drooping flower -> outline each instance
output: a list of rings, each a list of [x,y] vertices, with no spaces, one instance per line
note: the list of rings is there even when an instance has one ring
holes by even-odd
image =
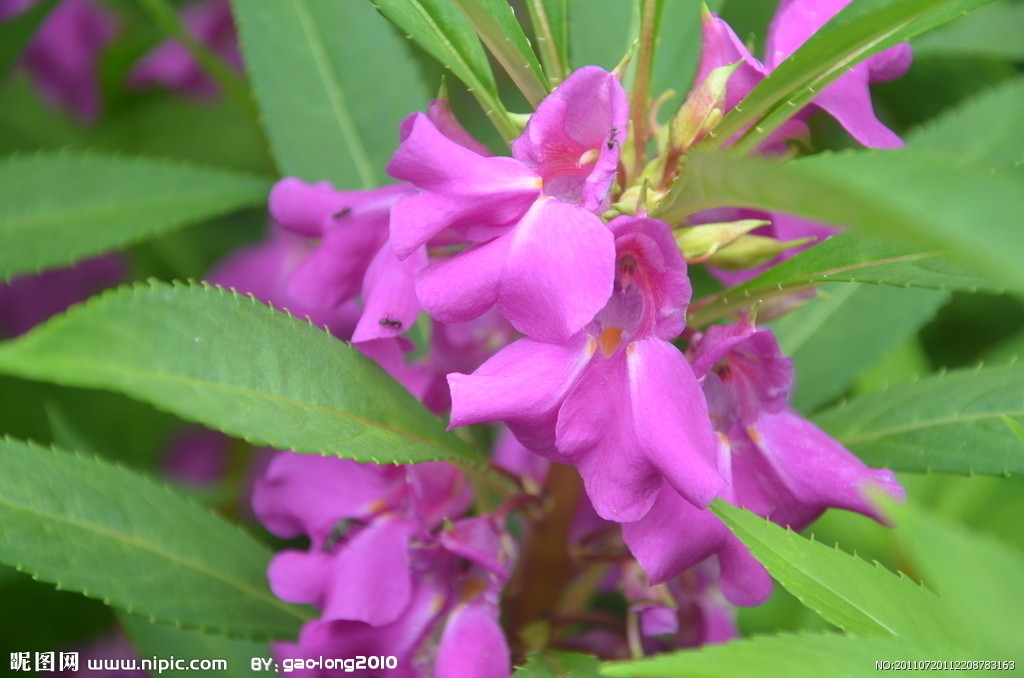
[[[541,103],[521,137],[513,143],[513,158],[484,156],[449,139],[423,114],[414,114],[402,124],[402,143],[388,167],[389,175],[414,185],[418,190],[397,200],[391,212],[391,239],[400,259],[449,229],[471,246],[421,272],[416,291],[425,310],[441,322],[465,322],[496,305],[517,330],[543,341],[563,341],[580,330],[606,302],[611,289],[614,250],[611,235],[595,214],[606,207],[628,114],[626,96],[615,76],[595,66],[578,70]]]
[[[702,381],[717,430],[726,436],[730,446],[731,471],[735,502],[778,523],[802,530],[829,508],[841,508],[881,519],[864,492],[870,486],[874,486],[901,500],[904,492],[891,471],[870,468],[828,435],[793,411],[788,405],[793,382],[791,360],[783,356],[771,330],[757,329],[748,320],[734,325],[710,327],[695,344],[693,363],[695,372]]]
[[[142,58],[131,71],[130,82],[136,86],[159,85],[178,92],[200,98],[212,98],[218,95],[218,86],[212,82],[182,43],[172,39],[163,43]],[[237,36],[228,0],[203,0],[185,6],[181,11],[182,22],[194,38],[240,73],[243,67]]]
[[[620,217],[608,224],[617,248],[615,291],[607,304],[584,330],[560,345],[524,338],[501,351],[470,375],[449,375],[453,404],[451,424],[457,426],[484,421],[504,421],[526,447],[557,462],[577,465],[596,512],[605,519],[621,522],[635,521],[648,512],[666,480],[695,505],[705,506],[724,485],[718,470],[717,451],[704,397],[684,356],[668,341],[681,333],[690,292],[685,265],[666,224],[650,218]]]

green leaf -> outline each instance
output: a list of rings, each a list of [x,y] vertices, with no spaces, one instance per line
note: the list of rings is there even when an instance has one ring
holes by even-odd
[[[792,357],[797,378],[793,404],[802,412],[809,412],[840,395],[866,370],[880,361],[932,318],[949,297],[948,292],[925,289],[899,289],[887,286],[834,284],[821,288],[819,297],[772,323],[784,354]]]
[[[1024,222],[1024,184],[1010,174],[966,165],[941,154],[913,149],[827,153],[783,163],[764,158],[744,158],[728,152],[692,154],[684,163],[679,181],[653,216],[675,223],[692,213],[720,206],[737,206],[790,213],[828,223],[862,229],[918,247],[947,253],[986,277],[1024,290],[1024,268],[1020,264],[1019,252],[1024,251],[1024,232],[1018,225]]]
[[[850,634],[871,637],[895,637],[940,643],[955,641],[941,615],[942,609],[938,597],[910,580],[839,550],[810,540],[744,510],[716,499],[711,508],[765,567],[774,579],[827,621]]]
[[[860,0],[849,5],[813,35],[793,54],[765,77],[763,81],[725,117],[715,130],[715,136],[706,139],[702,146],[709,148],[719,147],[743,130],[748,129],[733,147],[745,151],[751,150],[813,99],[815,94],[866,58],[952,20],[992,0]]]
[[[58,0],[44,0],[0,24],[0,81],[4,80],[37,30],[43,23],[56,4]]]
[[[515,671],[512,678],[596,678],[600,675],[599,670],[601,666],[600,662],[592,656],[578,653],[566,652],[545,652],[532,655],[526,663]]]
[[[404,45],[368,3],[327,0],[233,0],[232,4],[249,77],[264,120],[273,155],[282,174],[310,181],[328,180],[338,188],[371,188],[385,179],[384,168],[398,141],[398,125],[407,114],[424,107],[428,94]]]
[[[722,292],[690,314],[690,323],[704,325],[772,298],[801,291],[825,282],[860,282],[896,286],[1002,293],[1003,286],[959,266],[938,252],[923,252],[919,249],[893,243],[856,232],[844,232],[827,239],[785,261],[774,266],[746,282]]]
[[[1019,124],[1024,117],[1024,78],[1017,78],[991,88],[942,114],[912,132],[907,139],[909,147],[932,149],[952,154],[964,162],[988,165],[1005,169],[1020,168],[1024,162],[1024,128]]]
[[[663,0],[659,6],[659,19],[657,27],[657,45],[651,81],[651,93],[656,99],[669,89],[677,94],[663,103],[660,117],[664,120],[678,109],[683,97],[690,89],[697,71],[701,44],[701,3],[696,0]]]
[[[262,445],[380,463],[407,463],[442,459],[470,461],[476,458],[471,449],[426,410],[413,396],[355,349],[307,323],[271,309],[251,299],[216,288],[155,284],[111,292],[39,327],[28,334],[0,346],[0,372],[55,383],[119,391],[191,420]]]
[[[520,132],[499,98],[496,83],[485,52],[473,28],[451,0],[372,0],[382,14],[463,82],[474,95],[503,138],[508,142]]]
[[[526,4],[537,41],[537,49],[551,84],[558,84],[569,75],[569,49],[567,0],[527,0]]]
[[[960,371],[894,386],[884,391],[865,395],[817,415],[814,421],[870,465],[917,472],[978,473],[996,475],[1024,473],[1024,444],[1006,423],[1004,417],[1024,422],[1024,365]]]
[[[265,201],[270,184],[267,180],[246,174],[154,160],[114,157],[66,152],[0,159],[0,279],[49,267],[64,266],[76,260],[133,243],[185,225]]]
[[[268,590],[265,572],[271,553],[244,532],[160,485],[111,464],[56,450],[50,450],[7,439],[0,443],[0,559],[43,580],[160,622],[245,638],[280,638],[293,636],[308,615],[302,608],[280,601]]]
[[[914,41],[913,48],[915,58],[952,55],[961,57],[978,56],[1017,60],[1024,60],[1024,42],[1020,39],[1024,31],[1024,6],[1019,2],[1008,0],[999,0],[977,10],[957,21],[922,36]]]
[[[168,626],[152,624],[143,618],[120,612],[118,620],[130,639],[137,654],[142,658],[154,657],[165,658],[172,656],[178,658],[227,660],[228,670],[203,670],[206,675],[243,678],[250,678],[253,674],[253,659],[264,659],[270,656],[267,644],[234,639]],[[161,671],[160,676],[186,675],[193,672],[170,670]]]
[[[898,523],[896,533],[925,582],[936,590],[953,614],[949,615],[961,646],[973,651],[976,659],[1023,659],[1024,615],[1020,603],[1024,598],[1024,553],[980,534],[970,532],[962,527],[942,522],[913,506],[908,505],[890,508]]]
[[[606,676],[668,678],[732,678],[751,674],[751,667],[756,667],[757,678],[856,678],[877,672],[876,663],[884,661],[949,659],[954,660],[963,658],[949,648],[928,642],[889,638],[859,638],[830,634],[803,634],[753,638],[634,661],[609,663],[602,666],[602,674]]]
[[[511,78],[530,104],[536,107],[551,89],[531,45],[507,0],[453,0],[487,47]]]
[[[635,3],[616,0],[568,0],[569,20],[569,46],[570,62],[574,70],[586,65],[597,65],[609,70],[615,67],[623,58],[631,46],[636,30]]]

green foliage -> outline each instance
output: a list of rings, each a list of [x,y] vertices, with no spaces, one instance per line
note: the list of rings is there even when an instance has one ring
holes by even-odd
[[[512,678],[596,678],[601,675],[598,670],[602,667],[596,658],[585,654],[565,652],[545,652],[532,655],[526,663],[515,671]]]
[[[738,133],[745,131],[735,147],[744,150],[752,150],[790,117],[813,99],[815,95],[853,66],[871,56],[953,19],[992,0],[864,0],[849,5],[812,36],[792,55],[767,76],[755,89],[730,112],[716,128],[716,136],[708,138],[703,145],[708,148],[719,147]]]
[[[167,626],[151,624],[142,618],[120,612],[118,619],[138,655],[143,658],[156,656],[162,658],[170,656],[192,659],[223,659],[229,663],[226,671],[209,670],[203,671],[206,675],[245,678],[250,678],[253,674],[251,667],[253,658],[267,658],[270,654],[267,644],[235,639]],[[159,675],[182,676],[190,672],[170,669]]]
[[[1024,659],[1024,647],[1020,642],[1024,634],[1024,613],[1019,602],[1024,598],[1024,553],[990,538],[938,520],[912,505],[890,508],[898,524],[897,536],[926,583],[941,596],[958,645],[970,650],[974,659]]]
[[[338,188],[370,188],[383,181],[385,164],[397,145],[397,124],[410,112],[424,107],[428,95],[402,42],[367,3],[324,0],[232,0],[247,70],[262,114],[272,153],[282,174],[310,181],[328,180]]]
[[[475,96],[503,138],[508,142],[518,135],[518,128],[499,99],[496,83],[484,50],[472,26],[450,0],[373,0],[377,9],[403,32],[463,82]]]
[[[157,160],[115,157],[67,152],[0,159],[0,279],[49,267],[67,265],[79,259],[124,246],[178,227],[265,201],[270,184],[263,178],[225,170],[216,170]]]
[[[934,471],[965,474],[976,473],[996,475],[1024,473],[1024,444],[1004,418],[1017,422],[1024,421],[1024,365],[959,371],[894,386],[884,391],[867,394],[818,415],[814,421],[869,464],[914,472]]]
[[[79,307],[20,338],[0,346],[0,372],[55,383],[118,391],[184,417],[258,444],[380,463],[403,463],[442,459],[469,461],[476,457],[467,445],[451,433],[399,384],[350,346],[315,327],[242,296],[214,288],[153,284],[147,287],[126,288]]]
[[[988,56],[1019,61],[1024,60],[1024,42],[1020,39],[1024,31],[1024,6],[1018,0],[997,0],[954,22],[921,36],[912,43],[915,57],[928,57],[936,55],[975,56]]]
[[[691,213],[720,206],[739,206],[790,213],[825,222],[860,229],[945,253],[989,278],[1024,290],[1024,272],[1017,253],[1024,250],[1024,232],[1017,226],[1024,221],[1024,192],[1012,174],[964,164],[932,151],[906,149],[897,151],[879,151],[828,153],[783,163],[760,158],[744,158],[730,153],[694,154],[687,159],[678,182],[655,215],[674,223]]]
[[[572,68],[577,69],[586,65],[597,65],[609,70],[615,67],[625,56],[635,37],[637,20],[633,3],[616,0],[568,0],[569,57]]]
[[[908,138],[910,148],[927,148],[946,152],[964,162],[988,165],[1005,169],[1020,169],[1024,163],[1024,130],[1019,121],[1024,118],[1024,78],[1016,78],[989,89],[916,129]]]
[[[5,78],[32,37],[59,0],[44,0],[0,25],[0,80]]]
[[[505,70],[530,104],[536,107],[551,89],[535,53],[512,9],[505,0],[453,0],[490,51]]]
[[[810,412],[845,392],[864,371],[876,364],[928,322],[948,299],[948,292],[925,289],[907,289],[861,284],[829,284],[819,290],[819,297],[771,323],[784,354],[792,358],[796,380],[793,404],[802,411]]]
[[[234,526],[161,486],[108,463],[56,450],[48,450],[7,439],[0,442],[0,559],[39,578],[157,621],[243,638],[277,638],[293,635],[307,615],[302,609],[278,600],[267,588],[265,570],[271,552]]]
[[[939,598],[913,581],[831,547],[813,541],[717,499],[711,508],[750,549],[752,553],[778,582],[824,619],[849,634],[867,637],[896,637],[936,643],[954,642],[947,622],[940,613],[941,605]]]
[[[913,287],[937,289],[952,289],[974,292],[981,291],[1002,292],[1002,285],[961,267],[939,252],[924,252],[917,248],[896,244],[857,232],[844,232],[825,240],[787,260],[773,266],[746,282],[717,294],[715,298],[691,314],[691,321],[702,325],[740,310],[777,297],[797,293],[824,282],[860,282],[894,286],[902,288]]]
[[[556,84],[568,76],[569,61],[568,51],[569,45],[567,0],[527,0],[526,5],[537,41],[537,49],[549,80]]]
[[[606,664],[602,669],[602,675],[643,678],[733,678],[750,674],[751,668],[755,667],[758,678],[855,678],[876,672],[875,663],[884,660],[934,659],[939,658],[954,659],[947,647],[926,642],[911,642],[890,638],[866,638],[842,636],[834,634],[802,634],[752,638],[718,646],[709,646],[699,651],[687,651],[634,661]]]

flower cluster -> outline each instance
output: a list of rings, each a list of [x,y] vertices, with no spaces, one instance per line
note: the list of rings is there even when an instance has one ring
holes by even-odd
[[[315,321],[374,361],[455,429],[478,425],[477,439],[496,439],[491,466],[514,478],[514,489],[499,499],[472,487],[465,470],[440,462],[388,467],[279,451],[255,483],[251,499],[255,516],[277,537],[307,541],[274,557],[268,574],[272,591],[283,600],[315,606],[319,613],[295,641],[275,644],[279,657],[386,655],[399,657],[397,675],[507,677],[524,629],[543,620],[554,644],[613,655],[723,641],[735,634],[731,606],[761,604],[771,592],[771,579],[749,551],[708,508],[715,498],[743,507],[777,523],[801,530],[831,507],[879,518],[864,492],[870,485],[898,498],[903,492],[890,471],[871,469],[790,407],[794,370],[772,333],[746,314],[729,324],[687,328],[687,310],[693,294],[688,267],[703,262],[745,269],[738,274],[715,270],[722,279],[749,275],[766,259],[689,256],[684,245],[690,226],[755,218],[771,255],[787,256],[788,240],[830,234],[832,228],[783,215],[721,210],[672,224],[656,218],[681,156],[848,0],[783,0],[770,28],[765,61],[755,59],[723,20],[709,13],[703,19],[703,50],[694,89],[677,115],[646,141],[659,152],[645,165],[620,74],[589,65],[572,73],[537,106],[506,155],[495,155],[462,127],[445,99],[404,120],[387,172],[396,183],[369,190],[339,190],[327,183],[285,178],[270,193],[271,236],[223,261],[207,278]],[[24,61],[52,97],[89,118],[99,111],[93,60],[116,26],[91,0],[64,0],[40,32]],[[762,144],[757,152],[786,153],[788,141],[808,135],[806,120],[816,109],[828,113],[866,147],[894,148],[903,142],[874,116],[868,84],[900,75],[909,66],[909,48],[898,45],[845,73]],[[168,43],[144,58],[131,73],[134,85],[159,84],[204,97],[215,91],[179,44]],[[241,66],[227,0],[187,6],[183,18],[191,30],[229,63]],[[637,622],[635,638],[597,616],[580,618],[580,589],[621,595]],[[541,550],[557,542],[567,559],[548,573],[553,586],[574,587],[573,601],[537,581]],[[15,334],[38,320],[22,317],[13,290],[0,287],[0,326]],[[49,59],[77,63],[73,87],[47,75]],[[109,275],[99,263],[94,276],[102,283]],[[92,264],[73,274],[93,279]]]
[[[732,325],[686,328],[692,290],[678,229],[714,218],[696,214],[690,224],[667,223],[649,215],[643,188],[660,159],[637,171],[624,158],[623,145],[630,141],[630,101],[616,74],[591,65],[573,72],[535,109],[507,156],[494,155],[465,131],[444,99],[405,119],[388,172],[398,183],[354,192],[289,178],[276,184],[269,201],[276,228],[272,239],[224,265],[235,285],[317,321],[376,361],[437,413],[450,412],[451,427],[503,424],[492,462],[518,478],[521,491],[496,509],[466,517],[472,498],[461,472],[443,464],[385,468],[281,452],[253,493],[256,515],[280,537],[308,536],[309,549],[280,553],[269,570],[272,589],[285,600],[314,604],[321,616],[306,626],[297,644],[278,645],[282,657],[379,650],[401,655],[410,674],[469,675],[455,665],[478,667],[472,675],[507,675],[510,643],[498,622],[502,590],[516,632],[530,621],[531,542],[551,525],[514,511],[543,495],[574,503],[563,533],[568,555],[603,553],[610,575],[593,590],[618,590],[638,617],[641,639],[609,639],[609,627],[558,630],[556,599],[546,609],[561,645],[612,654],[721,641],[735,634],[729,605],[758,605],[771,593],[771,579],[747,549],[707,507],[716,497],[800,530],[831,506],[878,517],[864,493],[868,485],[902,497],[892,472],[871,469],[788,406],[795,376],[771,332],[746,315]],[[695,108],[729,110],[844,3],[784,2],[772,26],[766,63],[755,60],[721,19],[707,14],[697,87],[673,124],[702,119]],[[803,121],[815,107],[833,116],[864,144],[890,148],[900,141],[872,115],[867,82],[898,75],[910,53],[899,46],[846,73],[763,145],[762,152],[780,152],[788,139],[807,133]],[[584,492],[573,494],[549,463],[575,468]],[[523,539],[519,576],[514,575],[509,523]],[[767,235],[779,235],[788,218],[768,214]],[[697,123],[689,142],[706,133]]]

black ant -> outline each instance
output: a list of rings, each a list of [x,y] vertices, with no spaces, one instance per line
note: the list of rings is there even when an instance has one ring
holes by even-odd
[[[378,321],[380,325],[385,326],[396,329],[401,329],[403,325],[402,321],[391,319],[389,315],[386,315]]]

